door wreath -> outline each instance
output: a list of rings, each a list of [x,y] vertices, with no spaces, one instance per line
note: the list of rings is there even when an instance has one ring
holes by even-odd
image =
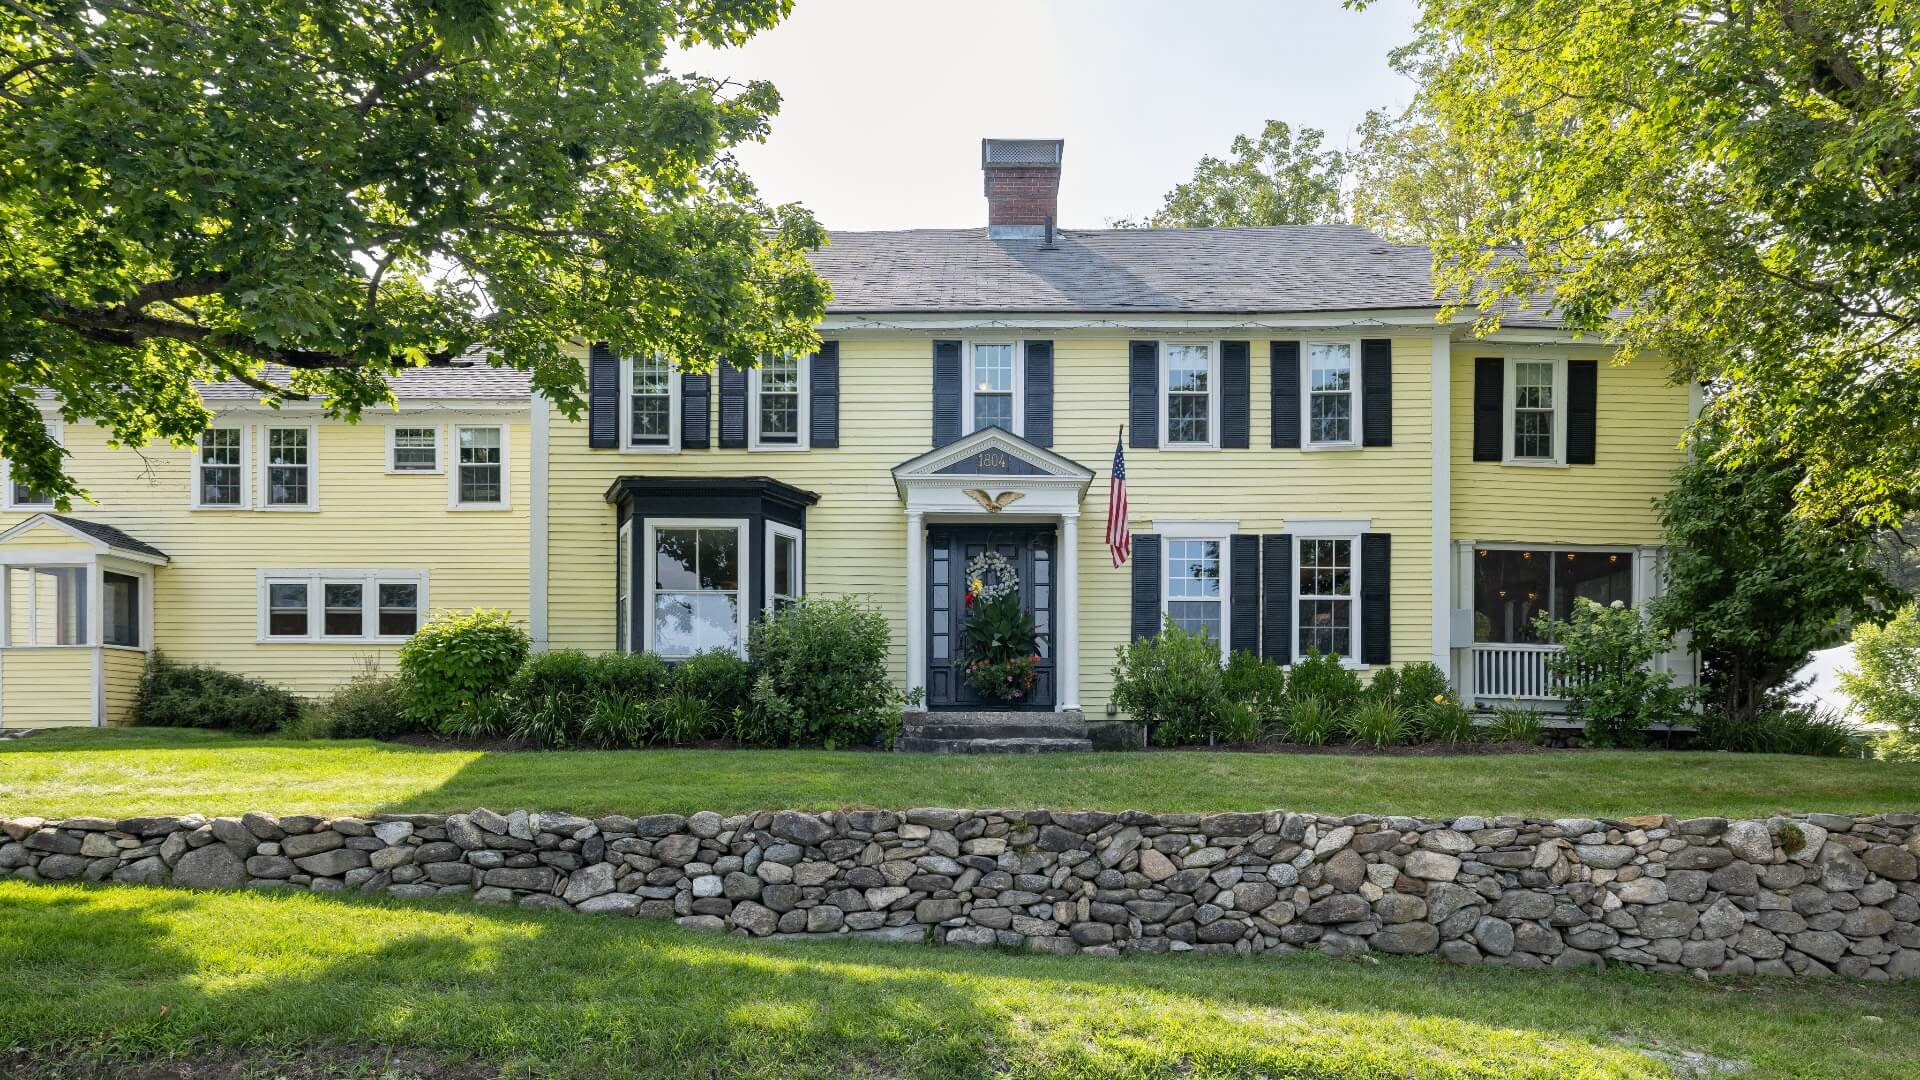
[[[1021,607],[1019,599],[1020,577],[1010,561],[998,552],[988,551],[974,557],[966,566],[967,586],[963,599],[968,615],[964,630],[964,676],[968,686],[983,699],[1011,703],[1025,699],[1037,682],[1038,638],[1032,614]]]

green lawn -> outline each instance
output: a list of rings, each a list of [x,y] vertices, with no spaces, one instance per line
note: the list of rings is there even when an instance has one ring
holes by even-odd
[[[1282,959],[1053,957],[854,943],[762,943],[683,932],[670,924],[296,894],[217,894],[0,882],[0,1050],[0,1063],[61,1061],[68,1075],[99,1076],[101,1059],[276,1054],[310,1048],[331,1062],[388,1049],[457,1057],[519,1076],[873,1076],[1664,1077],[1682,1074],[1642,1050],[1704,1053],[1740,1066],[1720,1076],[1903,1078],[1920,1074],[1920,987],[1749,981],[1709,984],[1667,975],[1451,968],[1423,960],[1331,961],[1312,954]]]
[[[823,751],[617,751],[506,753],[434,750],[371,742],[289,741],[190,730],[63,730],[0,743],[0,815],[234,814],[250,809],[331,814],[524,807],[584,813],[940,805],[1215,811],[1278,808],[1336,813],[1599,815],[1642,814],[1755,816],[1781,811],[1859,812],[1920,809],[1920,765],[1777,756],[1652,752],[1574,752],[1434,758],[1218,753],[1145,753],[954,757]]]

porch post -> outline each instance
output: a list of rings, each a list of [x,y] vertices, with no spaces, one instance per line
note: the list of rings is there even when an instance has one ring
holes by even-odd
[[[926,681],[926,666],[925,645],[927,636],[926,591],[927,587],[925,558],[924,517],[921,511],[909,511],[906,516],[907,614],[906,685],[909,693],[917,689],[924,693]]]
[[[1059,568],[1059,639],[1056,650],[1060,702],[1058,706],[1060,710],[1080,708],[1079,668],[1080,650],[1078,623],[1078,567],[1077,512],[1062,513]]]

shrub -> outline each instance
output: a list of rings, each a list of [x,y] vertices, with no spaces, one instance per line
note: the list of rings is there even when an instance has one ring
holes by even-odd
[[[1366,683],[1362,693],[1363,699],[1383,701],[1396,704],[1402,704],[1400,670],[1393,667],[1386,667],[1374,671]]]
[[[1241,701],[1228,701],[1223,704],[1217,726],[1220,740],[1226,744],[1247,745],[1260,741],[1265,729],[1260,713],[1252,703]]]
[[[669,744],[685,744],[694,742],[709,735],[715,713],[712,703],[686,689],[676,688],[648,705],[648,722],[659,739]]]
[[[723,648],[698,653],[680,662],[674,667],[670,684],[674,690],[689,694],[706,702],[715,716],[728,717],[748,706],[755,679],[751,666],[735,652]]]
[[[1430,661],[1420,661],[1399,669],[1400,705],[1424,712],[1441,700],[1458,703],[1458,698],[1445,671]]]
[[[755,672],[749,703],[737,726],[755,742],[784,745],[860,746],[886,741],[900,723],[899,709],[905,700],[889,680],[889,632],[886,617],[871,605],[851,597],[806,598],[754,623],[749,641]]]
[[[1381,748],[1406,742],[1414,731],[1406,712],[1397,706],[1383,701],[1367,701],[1360,704],[1347,718],[1343,727],[1353,742]]]
[[[1263,727],[1272,728],[1284,723],[1287,700],[1287,673],[1284,667],[1247,650],[1236,650],[1230,656],[1223,673],[1223,693],[1229,702],[1246,704],[1252,707]]]
[[[1883,760],[1898,762],[1920,762],[1920,739],[1911,738],[1898,731],[1890,731],[1882,734],[1871,744],[1875,756]]]
[[[446,720],[470,709],[481,699],[503,690],[526,659],[531,646],[527,634],[512,622],[507,612],[489,609],[476,609],[470,612],[443,612],[430,619],[399,650],[399,664],[405,682],[407,709],[419,722],[441,731]]]
[[[1608,606],[1580,597],[1568,621],[1554,621],[1543,611],[1535,622],[1543,638],[1562,645],[1564,651],[1547,656],[1547,668],[1561,679],[1555,691],[1567,700],[1570,714],[1584,723],[1587,744],[1597,746],[1637,746],[1650,723],[1676,720],[1685,706],[1686,694],[1672,685],[1671,674],[1654,670],[1652,661],[1671,646],[1667,631],[1643,618],[1640,610],[1617,601]]]
[[[1293,699],[1287,709],[1285,733],[1289,741],[1308,745],[1322,745],[1340,728],[1340,719],[1321,698],[1309,696]]]
[[[1162,746],[1204,742],[1214,733],[1226,699],[1219,643],[1207,635],[1189,633],[1167,618],[1159,635],[1124,644],[1117,649],[1112,698],[1116,706],[1147,727],[1151,739]]]
[[[1700,723],[1700,741],[1711,749],[1738,752],[1789,754],[1830,757],[1861,757],[1863,742],[1850,724],[1838,713],[1820,710],[1808,705],[1783,705],[1764,712],[1750,722],[1741,722],[1716,711],[1703,716]]]
[[[173,664],[156,652],[151,656],[142,677],[133,713],[135,725],[220,729],[254,733],[273,732],[299,722],[303,703],[296,694],[261,681],[206,666]]]
[[[443,738],[479,740],[505,737],[512,733],[515,725],[515,712],[512,702],[503,694],[491,694],[478,699],[469,707],[443,719],[433,730]]]
[[[1496,742],[1519,742],[1538,743],[1544,735],[1544,725],[1540,714],[1536,711],[1518,706],[1508,706],[1496,707],[1487,737]]]
[[[339,686],[311,709],[314,734],[318,737],[384,739],[423,731],[424,727],[409,713],[400,679],[382,673],[377,659],[369,658],[358,674]]]
[[[605,694],[594,699],[582,725],[582,738],[584,742],[605,748],[641,746],[650,741],[654,734],[650,701],[638,697],[613,694]]]
[[[664,693],[671,685],[672,671],[663,659],[650,652],[631,653],[613,652],[595,656],[592,677],[598,695],[648,702]]]
[[[1841,689],[1852,699],[1866,722],[1886,727],[1897,736],[1888,743],[1896,753],[1901,745],[1920,744],[1920,605],[1907,604],[1882,626],[1862,625],[1853,630],[1853,657],[1855,670],[1840,674]]]
[[[1436,701],[1428,700],[1424,710],[1414,713],[1421,738],[1426,741],[1452,744],[1476,741],[1481,734],[1470,711],[1459,703],[1449,700]]]
[[[554,748],[578,745],[586,737],[586,722],[599,698],[596,675],[601,668],[598,659],[578,650],[564,649],[533,654],[514,672],[505,689],[512,714],[512,733],[516,737]]]
[[[1338,656],[1310,650],[1306,657],[1293,665],[1288,688],[1293,698],[1317,697],[1337,715],[1343,716],[1351,712],[1361,699],[1363,690],[1358,674],[1344,665]]]

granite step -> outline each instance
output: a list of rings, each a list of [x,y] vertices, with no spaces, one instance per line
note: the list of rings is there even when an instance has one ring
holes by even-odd
[[[1093,749],[1092,740],[1084,738],[1036,737],[934,738],[902,735],[896,742],[896,750],[902,752],[975,754],[1004,753],[1088,752]]]
[[[1092,750],[1083,713],[1079,710],[1058,711],[972,710],[968,711],[917,711],[904,713],[896,749],[906,752],[952,753],[1023,753]]]

